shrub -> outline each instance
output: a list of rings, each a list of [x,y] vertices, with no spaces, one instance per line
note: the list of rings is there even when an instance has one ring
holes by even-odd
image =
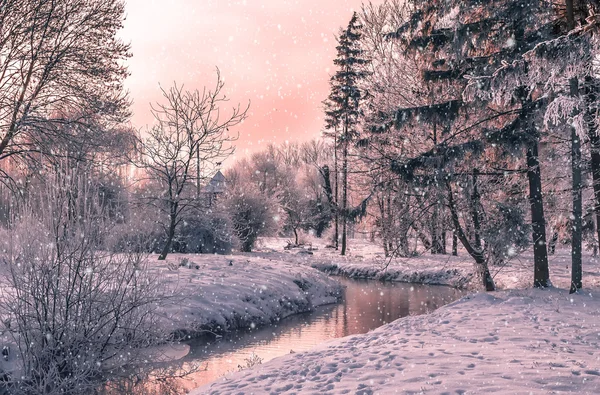
[[[38,212],[28,210],[20,214],[12,224],[9,240],[4,240],[3,257],[8,263],[0,310],[4,331],[10,335],[17,346],[19,358],[19,377],[9,377],[8,387],[11,394],[70,394],[93,393],[100,383],[125,364],[135,365],[142,362],[145,357],[137,349],[169,341],[169,334],[161,330],[157,309],[168,297],[166,288],[159,278],[149,269],[144,255],[131,253],[117,254],[107,252],[97,240],[103,240],[112,228],[101,206],[91,197],[96,195],[75,177],[57,177],[39,196],[45,210]],[[73,189],[78,191],[76,198],[72,193]]]
[[[233,227],[240,242],[240,248],[242,252],[251,252],[256,241],[259,236],[268,236],[277,233],[278,224],[276,210],[277,204],[265,195],[258,193],[248,186],[243,192],[239,189],[231,192],[226,203],[227,209],[231,217]]]

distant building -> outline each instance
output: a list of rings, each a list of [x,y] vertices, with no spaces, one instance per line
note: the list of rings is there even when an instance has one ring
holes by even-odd
[[[207,199],[209,206],[211,206],[219,197],[219,196],[226,192],[226,181],[225,176],[220,172],[222,171],[217,171],[217,172],[205,187],[203,191]]]

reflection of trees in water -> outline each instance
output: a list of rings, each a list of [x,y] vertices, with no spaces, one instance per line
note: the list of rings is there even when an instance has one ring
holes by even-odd
[[[166,379],[159,381],[155,381],[149,378],[140,382],[138,378],[127,378],[119,381],[110,383],[109,388],[104,390],[101,395],[115,395],[119,394],[130,395],[180,395],[188,393],[178,379],[174,378],[170,379]]]
[[[366,332],[405,316],[427,313],[440,307],[460,297],[461,293],[449,287],[420,285],[401,283],[378,283],[371,281],[352,280],[344,282],[347,286],[344,313],[345,320],[349,320],[350,324],[343,331],[342,336]]]
[[[187,394],[190,390],[196,386],[190,378],[194,375],[206,369],[206,366],[195,362],[191,363],[180,360],[155,368],[151,374],[144,374],[139,371],[129,371],[128,375],[107,382],[99,392],[99,395],[180,395]]]

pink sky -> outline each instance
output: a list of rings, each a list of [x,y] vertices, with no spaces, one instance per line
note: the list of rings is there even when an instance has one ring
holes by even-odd
[[[190,89],[215,84],[215,67],[220,68],[231,104],[252,102],[248,120],[239,128],[240,138],[236,144],[238,157],[257,149],[269,142],[280,143],[287,141],[306,140],[318,136],[323,124],[321,102],[327,97],[329,76],[334,72],[335,36],[341,26],[346,26],[354,10],[359,10],[363,0],[171,0],[126,0],[127,19],[121,35],[124,40],[131,43],[133,56],[128,62],[131,75],[126,84],[133,100],[133,123],[138,128],[150,123],[149,103],[160,99],[159,84],[167,88],[175,81]]]

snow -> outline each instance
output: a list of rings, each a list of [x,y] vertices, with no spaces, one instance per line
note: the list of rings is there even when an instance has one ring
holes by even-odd
[[[584,292],[569,296],[570,255],[568,250],[559,250],[550,260],[551,279],[557,287],[543,290],[531,289],[533,260],[530,254],[519,255],[501,269],[492,267],[496,282],[502,291],[491,293],[476,292],[426,315],[405,317],[365,334],[343,338],[322,344],[310,351],[283,356],[249,370],[227,375],[216,382],[194,390],[191,394],[334,393],[370,394],[405,393],[559,393],[563,392],[598,393],[600,388],[600,270],[597,258],[587,257],[584,263]],[[289,261],[301,266],[335,265],[337,272],[380,279],[385,273],[392,273],[391,278],[403,281],[411,271],[415,278],[427,283],[460,284],[473,288],[476,284],[468,274],[474,267],[463,251],[459,257],[427,256],[392,262],[386,270],[377,265],[384,261],[376,248],[366,242],[353,242],[350,256],[343,258],[319,245],[312,255],[295,251],[281,252],[282,240],[263,240],[261,257],[286,255]]]
[[[311,311],[314,307],[337,302],[342,289],[339,283],[316,270],[298,266],[274,259],[263,259],[254,257],[180,254],[168,255],[166,262],[157,261],[151,265],[157,268],[160,275],[177,296],[163,308],[166,323],[175,331],[196,335],[205,331],[218,333],[231,330],[252,328],[264,325],[297,313]]]
[[[480,293],[468,296],[427,315],[403,318],[366,334],[339,339],[320,346],[311,351],[282,357],[250,370],[228,376],[219,381],[196,390],[191,394],[268,393],[313,393],[320,392],[341,394],[410,393],[551,393],[577,391],[581,393],[597,393],[600,389],[600,335],[599,331],[600,291],[587,292],[570,297],[566,291],[557,289],[539,290],[530,289],[506,291],[490,294]]]
[[[301,249],[282,252],[286,240],[275,238],[265,238],[261,240],[262,248],[255,254],[270,259],[278,259],[309,266],[330,274],[359,278],[428,284],[445,285],[463,289],[478,290],[480,286],[479,280],[474,276],[475,268],[472,258],[463,250],[459,249],[458,256],[426,254],[414,257],[389,259],[384,257],[382,248],[366,240],[357,239],[350,240],[348,256],[343,257],[339,255],[339,251],[325,247],[325,241],[317,239],[310,239],[313,250],[311,255],[303,254]],[[516,255],[508,262],[502,266],[491,266],[490,271],[499,290],[529,288],[533,282],[533,252],[525,252]],[[566,249],[557,249],[556,254],[548,257],[552,283],[557,287],[566,288],[570,287],[570,251]],[[600,257],[596,258],[587,256],[583,266],[583,276],[587,287],[600,287]]]
[[[519,255],[502,267],[490,268],[501,291],[493,293],[478,292],[472,260],[461,250],[458,257],[428,254],[418,257],[388,261],[377,246],[363,240],[351,240],[348,257],[341,257],[323,241],[315,239],[306,247],[284,250],[286,239],[262,239],[256,253],[227,256],[170,254],[166,262],[153,261],[152,265],[176,296],[163,310],[164,322],[180,333],[221,332],[260,326],[321,305],[336,302],[341,289],[337,281],[314,269],[357,277],[449,285],[474,290],[472,294],[426,315],[405,317],[363,335],[357,335],[326,342],[311,350],[283,356],[241,372],[229,373],[213,383],[194,390],[190,394],[335,393],[369,394],[404,393],[558,393],[562,392],[599,393],[600,386],[600,260],[587,256],[584,262],[584,292],[568,296],[570,273],[570,251],[560,250],[550,258],[551,279],[557,288],[542,290],[531,289],[533,259],[529,253]],[[171,349],[150,351],[172,359],[180,358],[189,351],[185,344]]]

